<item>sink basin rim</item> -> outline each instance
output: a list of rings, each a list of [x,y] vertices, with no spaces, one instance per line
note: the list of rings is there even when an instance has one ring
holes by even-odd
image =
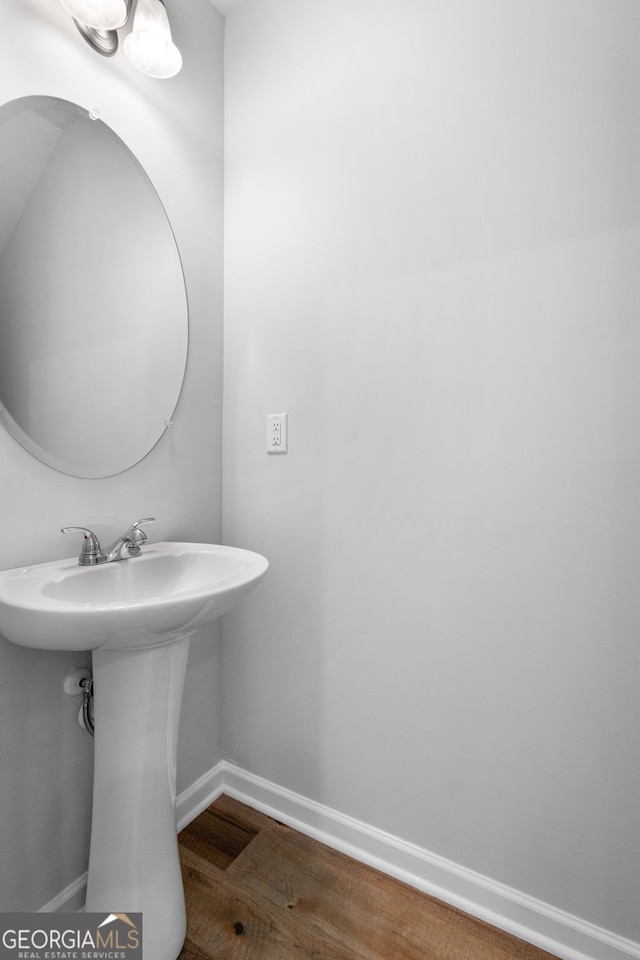
[[[100,646],[135,648],[167,642],[229,612],[262,578],[270,565],[265,557],[252,551],[220,544],[167,541],[147,544],[140,557],[89,567],[79,566],[75,557],[0,571],[0,633],[18,645],[52,650],[94,649]],[[158,590],[149,591],[149,582],[153,580],[153,564],[175,559],[173,580],[165,580]],[[99,597],[105,585],[126,587],[127,595]],[[133,596],[132,589],[140,586],[141,575],[147,591],[142,597]],[[196,574],[189,586],[188,574]],[[78,592],[74,598],[74,584],[78,584]],[[93,597],[90,589],[97,588]]]
[[[254,580],[268,570],[268,561],[259,554],[239,548],[218,544],[206,544],[169,541],[145,546],[141,557],[88,567],[79,566],[76,558],[69,558],[0,571],[0,597],[3,602],[12,603],[12,596],[2,596],[4,583],[23,584],[32,591],[39,610],[49,610],[54,613],[66,605],[76,608],[79,614],[83,609],[92,612],[127,607],[138,608],[150,605],[171,604],[183,598],[188,599],[222,592],[233,586],[241,586]],[[213,582],[201,583],[193,587],[184,586],[165,594],[151,593],[138,599],[128,598],[106,600],[78,599],[58,593],[56,588],[64,584],[72,585],[76,580],[79,584],[92,582],[87,578],[119,577],[123,581],[129,573],[136,574],[137,568],[150,566],[155,560],[173,557],[180,558],[185,556],[198,562],[198,558],[235,559],[239,565],[228,574],[222,575]],[[16,606],[31,606],[22,595]]]

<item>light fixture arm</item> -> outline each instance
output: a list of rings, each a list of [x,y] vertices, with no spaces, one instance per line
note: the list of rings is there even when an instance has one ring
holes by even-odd
[[[112,56],[117,52],[119,44],[117,31],[113,30],[100,30],[87,26],[74,18],[75,25],[83,39],[98,53],[107,57]]]

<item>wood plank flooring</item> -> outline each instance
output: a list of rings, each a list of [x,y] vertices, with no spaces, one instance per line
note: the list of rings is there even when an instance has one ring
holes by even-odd
[[[178,960],[558,960],[550,955],[317,842],[228,797],[222,796],[178,835],[186,897],[188,922],[187,940]]]

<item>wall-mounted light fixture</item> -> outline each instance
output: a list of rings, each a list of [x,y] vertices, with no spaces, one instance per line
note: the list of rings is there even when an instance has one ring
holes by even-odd
[[[141,72],[154,78],[168,78],[176,75],[182,67],[182,56],[172,40],[168,17],[163,0],[137,0],[132,32],[124,39],[124,50],[128,60]],[[83,37],[92,48],[104,56],[114,56],[119,46],[118,30],[126,25],[129,20],[134,0],[60,0],[63,7],[73,18],[77,28]]]

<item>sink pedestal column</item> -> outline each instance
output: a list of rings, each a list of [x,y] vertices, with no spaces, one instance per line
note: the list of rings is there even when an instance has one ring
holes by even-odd
[[[100,648],[93,651],[95,698],[95,760],[93,812],[86,909],[91,912],[143,914],[143,954],[151,960],[176,960],[182,948],[186,931],[186,912],[178,853],[175,809],[176,793],[176,761],[179,720],[190,639],[190,634],[158,647],[121,650]]]

